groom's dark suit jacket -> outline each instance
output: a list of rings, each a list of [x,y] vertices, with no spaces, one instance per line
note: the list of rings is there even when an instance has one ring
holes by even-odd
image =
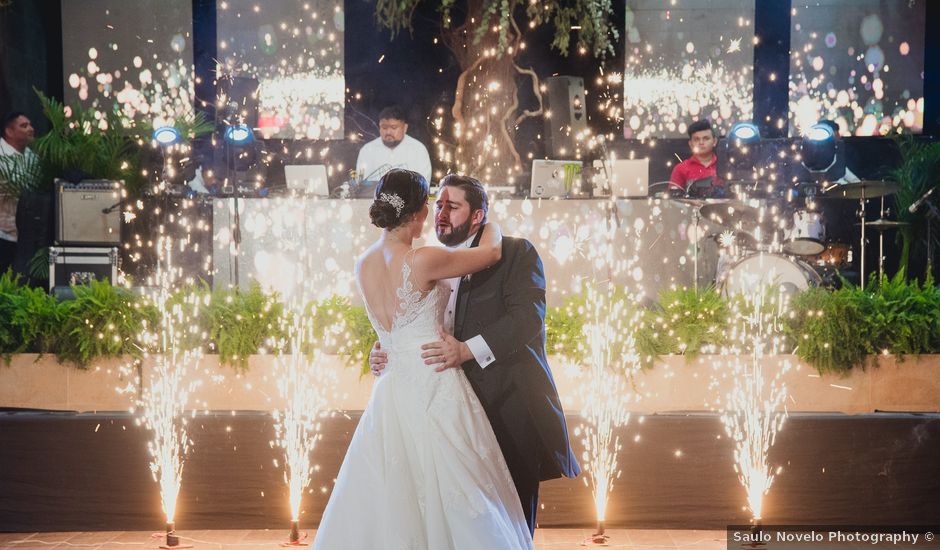
[[[564,415],[547,359],[545,344],[546,282],[541,260],[534,246],[525,239],[503,237],[501,260],[493,266],[462,280],[459,286],[455,316],[454,335],[462,341],[481,334],[495,356],[495,361],[482,369],[474,359],[462,367],[488,415],[516,483],[522,482],[522,476],[537,481],[562,477],[576,477],[581,471],[570,446]]]

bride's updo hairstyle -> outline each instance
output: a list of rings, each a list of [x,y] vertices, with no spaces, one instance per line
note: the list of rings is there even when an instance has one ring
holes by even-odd
[[[408,221],[409,217],[420,210],[427,202],[429,194],[429,184],[423,176],[413,171],[401,169],[393,169],[385,174],[380,180],[376,188],[375,199],[370,208],[369,213],[372,224],[382,229],[393,229]]]

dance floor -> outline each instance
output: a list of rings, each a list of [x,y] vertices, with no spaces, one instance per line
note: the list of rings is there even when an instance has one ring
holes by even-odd
[[[155,549],[165,542],[162,533],[130,531],[98,532],[0,533],[0,550],[47,549],[63,550],[69,548],[112,550],[140,548]],[[678,549],[691,550],[723,550],[727,549],[725,531],[679,530],[644,530],[612,529],[607,531],[610,536],[608,548],[662,550]],[[207,530],[179,531],[181,544],[191,544],[196,549],[214,550],[275,549],[287,538],[287,529],[282,531],[274,530]],[[583,548],[580,543],[592,533],[589,529],[539,529],[536,534],[535,541],[537,550],[571,550]],[[315,531],[308,531],[308,537],[312,538]]]

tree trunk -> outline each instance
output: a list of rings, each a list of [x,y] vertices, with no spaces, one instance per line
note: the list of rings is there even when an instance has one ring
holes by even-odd
[[[541,108],[518,115],[517,79],[521,75],[532,79],[538,91],[538,79],[534,72],[519,68],[515,63],[521,41],[521,34],[512,16],[506,34],[508,39],[504,53],[499,53],[499,33],[490,28],[478,42],[474,40],[484,12],[482,0],[468,0],[466,20],[460,27],[445,28],[442,33],[445,45],[449,47],[461,69],[461,73],[456,85],[454,104],[451,109],[452,118],[453,158],[449,168],[478,178],[490,184],[505,184],[522,170],[522,160],[517,151],[514,141],[518,124],[524,117],[542,114]],[[510,9],[514,11],[516,2],[510,2]]]

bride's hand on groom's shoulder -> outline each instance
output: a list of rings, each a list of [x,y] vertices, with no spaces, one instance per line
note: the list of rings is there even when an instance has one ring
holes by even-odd
[[[467,345],[446,332],[439,325],[438,330],[440,340],[422,345],[422,357],[425,361],[425,365],[437,365],[434,371],[441,372],[450,368],[458,368],[465,362],[473,359],[472,353]]]
[[[384,369],[387,363],[387,356],[386,352],[382,351],[380,342],[377,341],[374,345],[369,356],[369,364],[371,372],[375,376],[379,376]]]

